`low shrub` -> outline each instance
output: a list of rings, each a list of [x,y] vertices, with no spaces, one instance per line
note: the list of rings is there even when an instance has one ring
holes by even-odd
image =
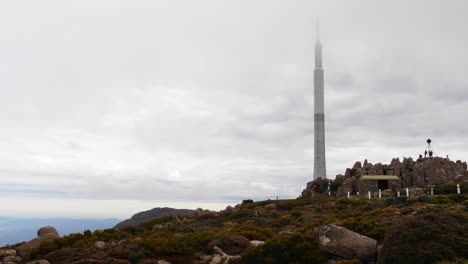
[[[404,260],[405,263],[432,263],[439,261],[447,260],[451,261],[458,257],[461,258],[468,258],[468,236],[466,236],[466,231],[468,227],[468,215],[441,209],[431,209],[402,220],[400,224],[395,224],[385,235],[383,250],[379,256],[378,263],[400,263]]]
[[[249,249],[242,254],[242,263],[252,264],[263,263],[269,264],[298,263],[321,263],[325,262],[326,258],[325,254],[319,249],[318,242],[318,234],[292,234],[294,235],[277,237],[272,240],[268,241],[264,245]]]

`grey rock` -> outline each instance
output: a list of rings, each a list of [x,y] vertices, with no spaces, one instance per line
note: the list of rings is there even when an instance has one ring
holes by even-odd
[[[331,224],[332,225],[327,225],[321,228],[319,232],[319,245],[322,250],[328,253],[347,259],[351,259],[355,258],[364,261],[370,262],[376,260],[377,248],[377,241],[371,238],[359,234],[342,227]]]
[[[96,241],[94,244],[95,247],[99,249],[104,249],[106,246],[107,245],[106,242],[102,241]]]
[[[0,249],[0,259],[1,259],[7,256],[15,256],[16,254],[16,250],[6,249]]]

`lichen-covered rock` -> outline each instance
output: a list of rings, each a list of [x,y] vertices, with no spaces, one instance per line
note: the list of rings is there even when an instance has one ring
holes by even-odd
[[[39,237],[43,236],[47,234],[54,234],[58,236],[59,235],[57,231],[54,227],[50,226],[45,226],[47,227],[41,227],[37,232],[37,236]]]
[[[38,248],[42,242],[48,241],[52,241],[55,239],[60,237],[58,233],[55,228],[51,227],[43,227],[38,230],[38,237],[35,238],[30,241],[25,243],[21,245],[16,249],[17,253],[17,255],[24,259],[24,260],[28,260],[30,259],[30,255],[32,250]]]
[[[371,238],[359,234],[342,227],[331,224],[332,225],[327,225],[321,228],[319,232],[319,245],[322,250],[328,253],[347,259],[358,259],[367,262],[376,260],[377,248],[377,241]]]
[[[0,259],[2,259],[7,256],[15,256],[16,254],[16,250],[6,249],[0,249]]]
[[[264,209],[265,208],[267,210],[277,210],[277,205],[273,203],[272,203],[265,205]]]

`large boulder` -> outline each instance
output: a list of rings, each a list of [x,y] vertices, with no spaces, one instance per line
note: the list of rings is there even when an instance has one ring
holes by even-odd
[[[376,259],[377,249],[377,241],[371,238],[359,234],[342,227],[331,224],[332,225],[327,225],[321,228],[319,232],[319,245],[322,250],[328,253],[347,259],[358,259],[364,262],[374,261]]]
[[[42,242],[48,241],[52,241],[55,239],[60,237],[58,233],[54,227],[47,226],[49,227],[43,227],[38,230],[38,237],[35,238],[30,241],[25,243],[21,245],[16,249],[18,257],[19,255],[23,260],[28,260],[30,259],[30,255],[32,250],[38,248]]]
[[[58,237],[59,235],[57,231],[54,227],[50,226],[45,226],[47,227],[41,227],[37,232],[37,236],[39,237],[43,236],[47,234],[56,234]]]

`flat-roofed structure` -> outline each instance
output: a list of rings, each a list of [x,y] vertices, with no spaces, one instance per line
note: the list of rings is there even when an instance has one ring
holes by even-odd
[[[360,194],[364,194],[370,191],[373,192],[380,190],[392,189],[393,185],[398,191],[401,187],[401,182],[399,177],[395,175],[364,175],[359,178],[358,183],[358,187]]]

